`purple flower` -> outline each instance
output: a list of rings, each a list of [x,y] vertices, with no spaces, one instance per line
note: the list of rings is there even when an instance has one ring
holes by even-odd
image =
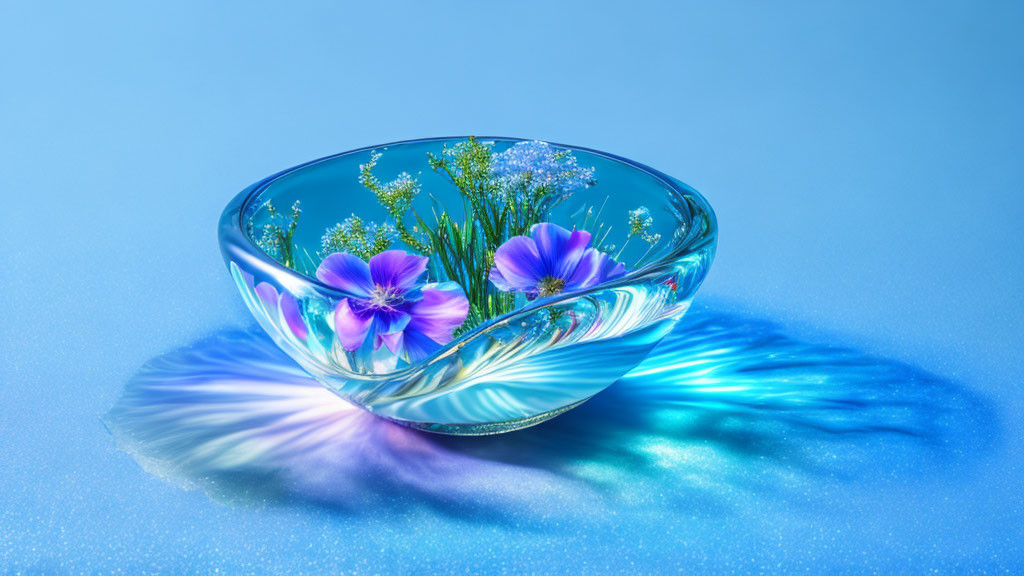
[[[352,296],[339,301],[334,310],[335,331],[343,348],[349,351],[359,350],[370,336],[375,350],[384,345],[395,355],[406,354],[410,362],[420,359],[452,340],[454,330],[464,322],[470,305],[461,288],[452,282],[419,285],[419,280],[426,270],[428,258],[390,249],[373,256],[368,263],[349,253],[332,253],[319,266],[315,276],[321,281]]]
[[[626,273],[624,266],[614,261],[609,255],[590,246],[591,234],[580,230],[571,231],[551,223],[539,223],[531,228],[531,237],[517,236],[509,239],[495,251],[494,266],[490,272],[490,280],[500,290],[507,292],[524,292],[529,298],[550,296],[563,292],[581,290],[621,276]]]

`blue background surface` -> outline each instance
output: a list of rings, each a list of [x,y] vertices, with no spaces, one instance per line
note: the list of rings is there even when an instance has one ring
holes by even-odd
[[[1019,3],[578,3],[289,5],[178,3],[171,6],[3,3],[0,9],[0,283],[5,300],[0,340],[0,571],[61,572],[569,572],[670,571],[841,572],[1024,571],[1022,414],[1024,221],[1024,7]],[[872,421],[870,394],[847,406],[857,433],[820,438],[832,416],[795,421],[754,403],[758,441],[727,444],[713,426],[704,438],[657,430],[659,419],[631,420],[632,414],[601,417],[611,401],[503,444],[426,443],[465,466],[407,482],[381,483],[384,474],[412,475],[399,453],[380,466],[374,441],[360,443],[359,464],[316,485],[366,485],[312,501],[293,483],[286,495],[244,498],[184,488],[180,477],[157,478],[120,449],[101,421],[141,365],[163,353],[251,322],[220,260],[214,232],[221,208],[239,189],[279,169],[345,149],[406,138],[471,133],[530,137],[603,149],[655,166],[704,192],[719,214],[719,254],[695,307],[706,317],[735,327],[774,321],[776,332],[824,350],[843,345],[877,361],[891,379],[887,417]],[[885,427],[901,412],[941,423],[941,434]],[[740,397],[689,403],[689,418],[700,419]],[[550,438],[575,455],[590,434],[600,446],[575,459],[550,447]],[[799,466],[763,446],[789,446],[813,465]],[[658,473],[643,473],[621,452],[638,452]],[[622,401],[623,409],[654,410],[661,393],[647,392],[650,406]],[[426,499],[426,486],[452,493]],[[598,434],[605,423],[622,434]]]

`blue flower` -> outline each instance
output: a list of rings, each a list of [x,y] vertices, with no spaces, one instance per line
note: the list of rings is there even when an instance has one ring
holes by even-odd
[[[368,263],[349,253],[332,253],[319,266],[316,275],[319,280],[352,296],[340,300],[334,310],[334,327],[342,347],[349,351],[359,350],[369,338],[375,349],[383,344],[395,355],[406,354],[412,363],[428,355],[453,339],[453,331],[465,321],[470,307],[461,287],[452,282],[421,284],[420,279],[427,269],[428,258],[398,250],[388,250],[372,257]]]
[[[551,296],[564,292],[582,290],[619,277],[625,274],[625,268],[605,253],[590,247],[591,233],[579,230],[570,231],[553,223],[540,223],[531,228],[531,237],[516,236],[503,243],[496,251],[494,257],[495,264],[490,273],[490,280],[500,291],[525,293],[530,298]]]

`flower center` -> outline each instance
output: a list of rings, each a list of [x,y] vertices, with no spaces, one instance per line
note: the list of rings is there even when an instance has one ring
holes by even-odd
[[[551,276],[546,276],[538,282],[539,294],[542,297],[548,297],[560,293],[565,287],[565,279]]]
[[[370,305],[374,308],[393,308],[404,301],[404,297],[395,287],[376,285],[370,296]]]

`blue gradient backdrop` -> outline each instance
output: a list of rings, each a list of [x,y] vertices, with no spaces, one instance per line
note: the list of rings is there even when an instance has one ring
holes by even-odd
[[[103,4],[6,1],[0,4],[0,279],[5,303],[0,324],[0,572],[58,573],[307,572],[355,573],[558,572],[1022,572],[1023,428],[1024,242],[1024,4],[1011,2],[555,3],[236,3]],[[279,169],[341,150],[406,138],[469,133],[522,136],[589,146],[639,160],[685,180],[711,199],[722,227],[718,258],[668,364],[709,350],[698,337],[732,344],[728,378],[750,378],[759,394],[698,398],[671,385],[706,385],[701,374],[618,383],[605,400],[504,442],[450,442],[376,429],[353,444],[333,444],[334,461],[284,460],[288,452],[260,452],[256,473],[232,460],[217,465],[236,474],[217,489],[189,444],[125,453],[101,421],[142,365],[156,356],[251,325],[216,248],[215,227],[221,208],[237,190]],[[758,377],[762,347],[796,357],[768,389]],[[282,490],[265,477],[267,465],[292,474]],[[188,371],[194,358],[178,352],[162,368]],[[185,439],[208,439],[217,431],[167,428]],[[153,408],[168,397],[142,397]],[[797,409],[807,401],[825,412]],[[662,415],[658,406],[686,406]]]

